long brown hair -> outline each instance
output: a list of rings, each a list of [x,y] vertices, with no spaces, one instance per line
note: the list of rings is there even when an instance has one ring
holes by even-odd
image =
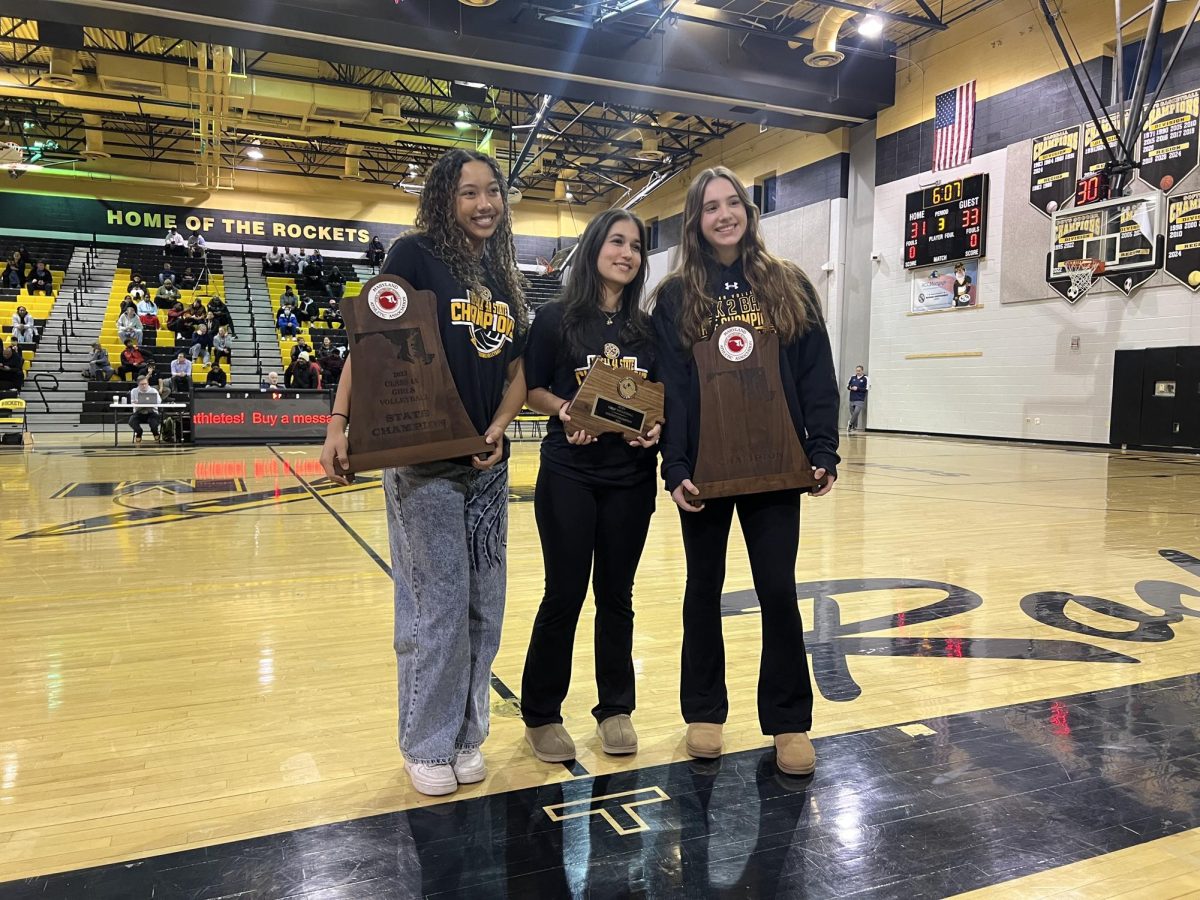
[[[767,250],[759,226],[759,211],[736,175],[723,165],[702,171],[690,185],[685,200],[679,263],[658,287],[658,291],[671,284],[681,289],[680,333],[684,346],[690,347],[700,340],[710,316],[713,299],[708,292],[708,268],[716,259],[713,249],[700,231],[706,187],[716,178],[725,178],[732,185],[746,212],[747,225],[739,249],[744,274],[767,319],[786,343],[822,324],[822,315],[815,289],[803,271],[792,262],[776,257]]]
[[[518,267],[506,181],[496,161],[491,157],[478,151],[455,148],[444,153],[430,169],[420,199],[415,225],[428,239],[434,254],[447,266],[454,278],[466,287],[478,290],[482,286],[485,269],[504,290],[519,332],[528,326],[528,309],[525,294],[525,280]],[[500,187],[502,209],[495,232],[485,243],[482,261],[473,253],[466,234],[455,219],[458,183],[463,165],[474,160],[488,165]]]

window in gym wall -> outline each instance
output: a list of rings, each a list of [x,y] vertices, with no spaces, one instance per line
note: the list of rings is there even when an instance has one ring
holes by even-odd
[[[651,252],[657,250],[659,245],[659,219],[653,219],[646,222],[647,234],[647,252]]]
[[[762,214],[774,212],[777,206],[777,176],[773,175],[764,176],[756,181],[753,190],[753,201]]]

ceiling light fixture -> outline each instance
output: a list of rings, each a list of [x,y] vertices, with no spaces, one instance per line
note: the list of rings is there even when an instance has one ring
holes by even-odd
[[[867,14],[858,25],[858,33],[863,36],[869,38],[877,38],[882,34],[883,28],[883,21],[878,15],[872,14]]]
[[[249,159],[256,160],[260,160],[264,158],[264,154],[261,148],[261,141],[256,139],[251,142],[251,146],[244,152]]]

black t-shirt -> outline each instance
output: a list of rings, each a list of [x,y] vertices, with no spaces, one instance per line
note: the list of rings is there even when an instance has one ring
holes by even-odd
[[[606,316],[597,310],[587,321],[582,336],[583,351],[574,353],[567,347],[562,334],[563,306],[556,301],[540,309],[531,328],[525,358],[526,383],[529,389],[542,388],[565,400],[572,399],[590,368],[597,360],[606,360],[608,365],[645,378],[654,378],[654,343],[652,339],[630,342],[622,340],[621,335],[628,319],[624,311],[617,314],[609,326]],[[630,447],[619,433],[601,434],[597,441],[583,447],[568,443],[563,423],[555,416],[551,416],[541,450],[542,464],[561,474],[599,485],[627,486],[654,477],[657,449]]]
[[[469,418],[481,435],[490,425],[503,399],[509,365],[522,356],[526,335],[518,333],[516,321],[502,287],[489,276],[484,279],[490,296],[466,289],[454,278],[445,264],[434,255],[423,235],[415,234],[400,238],[393,245],[379,271],[403,278],[417,290],[432,290],[437,298],[440,337],[454,382]],[[510,450],[505,441],[505,459]]]

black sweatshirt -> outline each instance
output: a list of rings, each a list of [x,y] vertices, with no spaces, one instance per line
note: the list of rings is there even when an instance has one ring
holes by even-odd
[[[662,473],[667,491],[672,491],[685,479],[693,478],[699,438],[700,390],[691,348],[683,346],[679,330],[682,284],[676,280],[661,287],[652,317],[658,339],[657,371],[666,389],[666,417],[662,438]],[[780,372],[789,412],[810,463],[836,476],[838,438],[837,423],[840,395],[834,370],[828,334],[822,321],[813,325],[808,332],[780,346]],[[714,298],[711,317],[703,337],[710,338],[714,326],[733,319],[749,320],[760,332],[770,328],[744,275],[740,259],[728,268],[712,261],[709,267],[709,294]]]

